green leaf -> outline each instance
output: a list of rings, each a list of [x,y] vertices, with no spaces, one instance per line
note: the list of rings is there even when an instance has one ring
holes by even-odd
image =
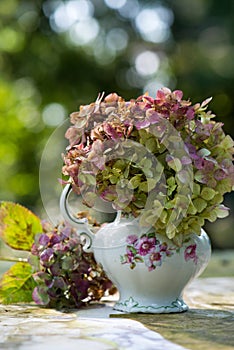
[[[166,210],[163,210],[160,216],[160,220],[164,223],[168,222],[167,221],[167,215],[168,217],[167,212]]]
[[[141,141],[144,145],[146,141],[148,141],[146,140],[152,136],[144,129],[141,129],[137,132],[139,132],[139,137],[140,135]]]
[[[90,174],[88,174],[80,173],[78,177],[80,181],[87,185],[91,185],[92,186],[96,185],[96,177]]]
[[[197,223],[192,223],[190,227],[191,232],[196,234],[199,235],[200,235],[201,231],[201,225],[200,225]]]
[[[127,247],[130,252],[132,252],[133,255],[136,255],[137,253],[137,251],[133,246],[129,245]]]
[[[175,180],[174,176],[172,176],[168,178],[167,181],[168,186],[174,186],[175,184]]]
[[[146,227],[152,224],[153,223],[155,223],[155,216],[153,211],[151,210],[147,210],[143,211],[140,217],[140,218],[139,222],[141,226],[146,226]]]
[[[217,218],[217,213],[213,210],[211,211],[207,214],[205,218],[208,219],[209,222],[215,222]]]
[[[129,188],[134,189],[136,189],[139,185],[141,182],[141,177],[142,175],[140,174],[138,174],[134,176],[130,179],[129,184],[130,185]]]
[[[118,181],[118,177],[117,177],[113,175],[111,175],[109,179],[111,183],[112,184],[116,184]]]
[[[182,166],[181,162],[179,158],[175,158],[171,156],[169,156],[167,162],[169,167],[173,169],[173,170],[177,172],[181,171],[182,167]]]
[[[188,171],[181,169],[183,170],[180,170],[177,174],[177,179],[183,184],[189,184],[191,181],[191,176]]]
[[[194,198],[198,196],[199,196],[200,192],[200,190],[201,186],[198,184],[194,182],[193,183],[193,187],[192,185],[193,190],[193,194]]]
[[[150,159],[146,158],[142,158],[140,162],[139,161],[139,165],[144,169],[142,170],[149,169],[152,167],[152,161]]]
[[[194,177],[195,180],[200,183],[206,183],[206,178],[202,171],[200,170],[199,170],[195,172]]]
[[[193,204],[195,208],[196,208],[198,213],[200,213],[207,207],[207,203],[204,199],[200,198],[197,198],[193,200]]]
[[[146,194],[144,193],[137,193],[136,195],[136,199],[134,201],[134,205],[138,208],[143,208],[146,202],[147,198]]]
[[[0,236],[5,242],[8,245],[14,249],[22,250],[26,250],[30,251],[36,234],[42,232],[42,227],[40,219],[28,209],[18,204],[10,202],[0,202]]]
[[[211,200],[212,199],[213,199],[216,194],[216,191],[213,189],[208,187],[204,187],[201,192],[201,197],[207,201]]]
[[[143,181],[145,182],[140,183],[139,188],[139,190],[143,192],[148,193],[148,185],[147,181]]]
[[[177,186],[175,182],[175,178],[173,177],[171,177],[167,179],[168,188],[167,191],[167,195],[170,196],[176,188]]]
[[[144,262],[143,258],[139,256],[137,256],[134,258],[135,262],[140,263]]]
[[[168,225],[167,223],[166,231],[166,235],[169,239],[173,239],[175,236],[176,232],[176,228],[174,224],[173,223],[169,223]]]
[[[18,262],[9,269],[2,277],[0,281],[0,302],[4,304],[18,303],[27,302],[32,302],[32,294],[34,287],[35,289],[36,284],[32,276],[32,268],[30,264],[23,262]]]
[[[226,135],[224,139],[221,141],[219,146],[224,149],[227,150],[233,147],[234,147],[234,142],[232,138],[228,135]]]
[[[220,205],[217,209],[216,207],[215,213],[216,212],[218,218],[224,218],[228,216],[229,214],[229,208],[225,207],[224,205]]]
[[[154,189],[156,185],[157,181],[156,179],[148,178],[147,181],[143,181],[145,182],[140,183],[139,188],[140,191],[147,193]]]
[[[224,196],[222,194],[218,193],[211,199],[213,200],[210,200],[210,204],[213,205],[219,204],[223,202],[224,198]]]
[[[157,151],[157,144],[154,138],[151,137],[150,139],[149,137],[148,141],[147,139],[145,145],[148,150],[153,153]]]
[[[92,208],[90,207],[94,206],[95,202],[97,198],[97,194],[93,192],[85,192],[84,196],[83,197],[83,202],[86,206]]]
[[[226,178],[227,179],[220,180],[217,185],[216,187],[216,191],[220,194],[222,195],[226,193],[226,192],[230,192],[232,188],[231,182],[230,179]]]
[[[210,155],[211,153],[208,149],[204,148],[203,148],[198,151],[198,155],[203,158],[204,158]]]
[[[156,179],[148,178],[147,181],[148,188],[148,192],[149,192],[155,188],[157,181]]]
[[[196,208],[193,204],[192,201],[189,205],[187,212],[187,214],[194,215],[197,213],[197,209]]]
[[[125,169],[126,165],[125,161],[123,159],[119,159],[114,163],[113,168],[114,169],[115,169],[119,171],[119,170],[123,171]]]

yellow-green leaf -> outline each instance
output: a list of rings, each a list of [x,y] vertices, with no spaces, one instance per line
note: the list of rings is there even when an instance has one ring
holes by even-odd
[[[2,277],[0,281],[0,303],[6,304],[28,302],[32,302],[32,294],[34,287],[35,289],[36,284],[32,276],[32,269],[31,265],[25,262],[18,262],[9,269]]]
[[[230,148],[234,147],[234,142],[232,138],[228,135],[226,135],[224,139],[221,141],[219,146],[226,150],[230,149]]]
[[[30,250],[32,245],[34,241],[34,238],[37,233],[42,232],[42,228],[40,219],[28,209],[18,204],[11,202],[0,202],[0,236],[4,241],[8,245],[14,249],[23,250]]]
[[[129,188],[134,189],[136,189],[139,185],[141,182],[141,177],[142,175],[140,174],[138,174],[134,176],[130,179],[129,184]]]
[[[177,172],[181,171],[182,167],[182,166],[181,162],[179,158],[174,158],[176,157],[169,156],[167,159],[167,163],[169,167],[173,169],[173,170]]]
[[[204,199],[200,198],[197,198],[193,200],[193,204],[195,208],[196,208],[198,213],[200,213],[207,207],[207,203]]]
[[[187,212],[187,214],[194,215],[197,213],[197,209],[196,208],[193,204],[192,201],[189,205]]]
[[[201,192],[201,197],[207,201],[211,200],[212,199],[213,199],[216,194],[216,191],[213,189],[208,187],[204,187]]]

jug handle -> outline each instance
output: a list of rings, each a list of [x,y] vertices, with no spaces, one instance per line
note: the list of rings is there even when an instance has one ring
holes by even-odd
[[[85,238],[85,243],[82,249],[86,252],[93,252],[92,245],[94,235],[88,226],[88,222],[87,219],[79,219],[74,216],[69,212],[68,205],[68,197],[72,190],[72,186],[71,184],[67,184],[64,188],[61,194],[60,199],[60,210],[64,219],[74,227],[77,229],[77,232],[81,238]]]

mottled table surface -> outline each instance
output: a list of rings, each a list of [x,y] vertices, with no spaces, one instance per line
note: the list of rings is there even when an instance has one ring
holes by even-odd
[[[195,280],[186,290],[185,299],[190,307],[190,311],[179,314],[125,314],[113,311],[112,306],[114,302],[110,300],[81,309],[68,312],[61,312],[49,309],[44,309],[33,305],[0,305],[0,349],[35,350],[55,349],[60,350],[87,350],[91,349],[98,350],[126,349],[131,350],[177,350],[188,349],[211,350],[220,349],[225,350],[234,349],[234,251],[214,252],[211,261],[208,267],[201,277]],[[5,267],[0,264],[1,269]]]

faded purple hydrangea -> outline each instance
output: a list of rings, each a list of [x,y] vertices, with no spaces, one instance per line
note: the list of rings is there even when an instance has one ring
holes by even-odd
[[[71,183],[75,192],[81,194],[85,205],[92,207],[96,200],[100,198],[104,201],[109,202],[115,210],[121,210],[123,215],[128,216],[140,217],[141,226],[154,227],[159,234],[166,234],[167,238],[174,240],[175,244],[179,245],[181,233],[185,235],[192,233],[200,234],[206,220],[213,222],[218,218],[228,216],[228,211],[222,207],[224,193],[231,192],[234,185],[234,167],[233,163],[234,143],[231,137],[224,132],[222,123],[214,121],[214,115],[207,109],[211,98],[207,98],[204,102],[194,104],[189,100],[183,99],[183,92],[179,90],[172,91],[167,88],[160,88],[153,97],[144,94],[135,99],[126,101],[115,93],[111,93],[107,96],[99,95],[96,101],[86,106],[81,106],[79,111],[71,114],[71,125],[65,135],[70,142],[63,157],[64,161],[62,172],[67,177],[62,183]],[[157,199],[151,201],[151,207],[147,206],[147,200],[153,196]],[[135,142],[136,146],[130,146],[129,141]],[[158,162],[151,162],[154,157]]]
[[[66,307],[80,307],[84,300],[88,302],[92,300],[99,300],[106,293],[111,293],[116,290],[112,283],[107,277],[102,269],[96,262],[92,253],[85,253],[79,237],[74,229],[70,225],[62,224],[55,227],[43,223],[44,232],[36,236],[34,244],[32,245],[31,254],[29,261],[32,265],[35,271],[33,275],[35,281],[37,285],[34,290],[32,295],[33,299],[37,304],[49,307],[61,308]]]

